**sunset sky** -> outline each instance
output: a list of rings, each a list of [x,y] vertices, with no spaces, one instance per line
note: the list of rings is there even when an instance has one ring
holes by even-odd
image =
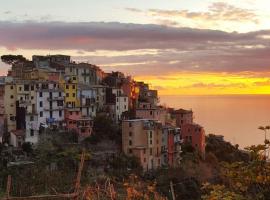
[[[0,54],[21,54],[29,58],[34,54],[70,54],[75,61],[86,61],[99,65],[107,72],[119,70],[133,76],[138,80],[143,80],[150,83],[152,87],[159,90],[161,95],[175,95],[182,94],[187,95],[232,94],[270,94],[270,25],[269,0],[228,0],[224,1],[204,0],[99,0],[0,0]],[[8,67],[1,62],[0,74],[5,75]]]

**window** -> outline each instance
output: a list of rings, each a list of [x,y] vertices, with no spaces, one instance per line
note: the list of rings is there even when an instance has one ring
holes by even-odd
[[[152,157],[152,148],[150,148],[150,154]]]
[[[34,96],[31,96],[31,100],[35,99],[34,98]]]
[[[40,117],[43,117],[43,112],[41,110],[40,115]]]
[[[77,94],[73,93],[73,97],[77,96],[75,95]]]
[[[73,80],[76,80],[76,77],[73,77]]]
[[[22,87],[19,87],[19,91],[23,90],[22,89]]]
[[[129,123],[129,127],[132,127],[132,123],[130,121]]]
[[[24,85],[24,91],[29,91],[29,85]]]
[[[71,115],[74,113],[71,111],[68,113]]]
[[[41,91],[39,94],[39,97],[42,97],[43,95]]]
[[[41,100],[39,103],[40,108],[41,107],[43,107],[43,102]]]
[[[144,158],[144,162],[146,162],[146,158]]]
[[[76,111],[76,115],[79,115],[79,111]]]
[[[132,137],[132,132],[129,132],[129,136]]]
[[[152,131],[150,131],[150,138],[152,138]]]
[[[143,154],[146,154],[146,149],[143,149]]]
[[[73,89],[75,89],[75,85],[73,83],[72,88]]]
[[[13,85],[11,85],[10,87],[11,91],[13,89]]]
[[[62,110],[59,110],[59,117],[62,117]]]
[[[66,93],[66,97],[69,97],[69,93]]]
[[[119,102],[119,98],[116,98],[116,101]]]
[[[132,140],[129,140],[129,145],[132,146]]]
[[[61,91],[60,93],[59,91],[59,97],[63,96],[62,95]]]
[[[12,99],[15,97],[12,95],[9,97]]]
[[[124,105],[124,109],[128,108],[126,107],[128,106]]]
[[[34,135],[34,130],[32,129],[30,129],[30,136],[33,137]]]
[[[150,140],[150,145],[152,145],[152,140]]]
[[[69,85],[66,85],[66,89],[69,89]]]
[[[117,105],[117,110],[119,110],[119,107]]]
[[[126,98],[124,98],[124,102],[126,102]]]
[[[30,116],[30,121],[34,121],[34,116]]]
[[[70,72],[72,72],[72,67],[70,67]]]
[[[54,112],[50,111],[50,118],[53,118],[53,113]]]
[[[61,100],[57,101],[57,106],[63,106],[63,104],[64,106],[63,101],[59,101]]]
[[[153,115],[153,111],[150,111],[150,115]]]
[[[129,154],[132,154],[132,149],[129,149]]]

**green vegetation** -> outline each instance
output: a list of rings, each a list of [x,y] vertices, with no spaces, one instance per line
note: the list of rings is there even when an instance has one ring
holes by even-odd
[[[3,62],[10,65],[15,63],[17,62],[21,62],[19,61],[23,62],[28,60],[27,59],[21,55],[2,55],[1,58],[2,62]]]

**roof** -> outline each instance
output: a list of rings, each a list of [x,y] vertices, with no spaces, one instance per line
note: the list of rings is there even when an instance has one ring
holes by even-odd
[[[11,132],[11,133],[17,136],[25,136],[25,131],[23,130],[13,130],[9,132]]]
[[[123,122],[133,122],[146,121],[156,121],[157,123],[158,120],[151,119],[147,119],[137,118],[139,119],[135,119],[123,120]]]
[[[193,111],[191,110],[187,110],[180,108],[182,109],[174,110],[171,112],[174,114],[186,114],[193,113]]]

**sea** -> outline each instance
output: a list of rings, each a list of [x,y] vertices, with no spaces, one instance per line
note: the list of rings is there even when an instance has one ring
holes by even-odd
[[[270,125],[270,95],[219,95],[217,96],[160,96],[160,103],[167,106],[177,108],[192,109],[194,113],[194,122],[203,126],[207,134],[223,135],[224,139],[234,144],[238,144],[242,148],[253,145],[264,143],[264,132],[258,129],[259,126],[263,126]],[[270,130],[266,137],[270,139]]]

